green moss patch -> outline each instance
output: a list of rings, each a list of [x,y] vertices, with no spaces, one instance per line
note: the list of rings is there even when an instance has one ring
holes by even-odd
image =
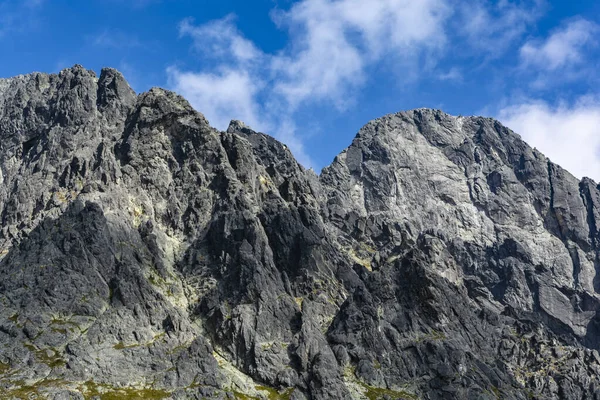
[[[117,388],[106,385],[98,384],[88,380],[81,389],[86,400],[90,400],[99,398],[101,400],[162,400],[170,397],[170,393],[164,390],[154,389],[124,388]]]
[[[281,392],[271,387],[269,387],[258,385],[259,386],[255,386],[256,390],[266,392],[268,393],[268,399],[271,400],[290,400],[291,396],[295,389],[293,388],[289,388]]]
[[[24,347],[34,354],[37,361],[46,365],[51,368],[57,368],[66,365],[66,361],[59,355],[59,352],[53,349],[39,349],[34,345],[30,343],[25,343]]]
[[[44,394],[48,392],[49,389],[53,389],[60,388],[65,386],[65,382],[61,380],[44,380],[27,386],[24,381],[17,381],[12,383],[13,387],[2,389],[6,391],[2,394],[3,398],[25,400],[45,398]]]
[[[249,396],[237,391],[232,391],[233,394],[235,399],[238,400],[261,400],[255,397]]]
[[[11,369],[9,364],[7,364],[0,362],[0,375],[2,375],[9,371]]]
[[[113,346],[114,349],[119,350],[128,349],[137,347],[141,346],[140,344],[136,344],[126,345],[122,342],[119,342]]]
[[[417,336],[414,341],[418,343],[425,342],[430,342],[443,341],[447,340],[447,339],[446,335],[442,332],[434,330],[431,331],[431,332]]]
[[[370,400],[382,400],[386,399],[401,400],[418,400],[419,398],[414,394],[406,391],[400,390],[393,390],[373,387],[361,382],[358,383],[365,389],[364,395]]]
[[[165,331],[154,336],[150,341],[143,343],[135,343],[126,345],[122,342],[120,342],[114,345],[113,348],[118,350],[129,349],[144,346],[148,347],[152,345],[165,336],[166,335]]]
[[[293,392],[296,389],[292,388],[285,389],[284,391],[279,391],[274,388],[260,385],[256,385],[255,389],[260,392],[267,392],[267,400],[290,400]],[[265,396],[261,397],[251,396],[247,394],[242,393],[238,391],[232,390],[233,395],[236,400],[261,400]]]
[[[23,324],[21,323],[19,323],[19,315],[15,313],[10,317],[7,319],[10,321],[16,326],[19,328],[23,328]]]

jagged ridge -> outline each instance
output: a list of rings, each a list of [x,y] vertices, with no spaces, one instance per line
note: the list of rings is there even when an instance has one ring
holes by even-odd
[[[2,222],[0,274],[0,393],[10,399],[37,393],[50,398],[101,398],[108,395],[147,398],[281,398],[285,399],[472,398],[598,398],[598,225],[600,193],[592,179],[579,181],[493,119],[452,116],[427,108],[389,115],[367,124],[343,153],[318,176],[302,168],[283,144],[234,120],[226,132],[218,132],[180,96],[158,88],[137,96],[117,71],[105,68],[99,77],[79,65],[55,75],[33,74],[0,81],[0,206]]]

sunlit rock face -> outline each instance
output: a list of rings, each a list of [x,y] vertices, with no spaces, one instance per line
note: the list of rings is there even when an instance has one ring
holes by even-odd
[[[366,124],[349,146],[319,176],[299,165],[285,145],[234,120],[225,133],[215,129],[179,95],[157,88],[137,96],[118,71],[105,68],[99,76],[77,65],[56,75],[32,74],[0,81],[0,398],[100,399],[111,398],[190,399],[577,399],[600,398],[600,338],[598,257],[600,210],[600,190],[590,178],[579,181],[492,118],[454,117],[437,110],[421,109],[386,116]]]

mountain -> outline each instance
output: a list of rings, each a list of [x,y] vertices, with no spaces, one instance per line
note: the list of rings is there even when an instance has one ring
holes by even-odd
[[[0,80],[0,399],[316,399],[600,399],[600,260],[600,190],[592,179],[579,180],[522,141],[519,136],[491,118],[450,116],[438,110],[421,109],[389,115],[367,123],[349,146],[319,176],[299,165],[285,145],[234,120],[225,133],[210,127],[208,121],[177,94],[156,88],[137,96],[117,70],[103,69],[99,77],[78,65],[54,75],[37,73]]]

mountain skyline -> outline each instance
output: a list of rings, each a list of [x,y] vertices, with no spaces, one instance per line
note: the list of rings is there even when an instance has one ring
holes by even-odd
[[[350,143],[319,176],[299,165],[286,145],[235,120],[223,131],[217,130],[179,94],[158,87],[137,95],[117,70],[105,67],[99,75],[77,64],[56,74],[32,73],[0,81],[0,331],[0,396],[10,399],[30,398],[107,400],[114,398],[181,400],[215,399],[291,400],[482,399],[575,399],[599,397],[600,345],[600,187],[590,179],[579,180],[492,118],[455,116],[425,108],[390,114],[364,124]]]
[[[497,118],[551,158],[580,177],[586,175],[600,181],[600,108],[598,96],[598,20],[600,5],[593,1],[478,1],[468,6],[453,0],[377,0],[365,3],[354,0],[257,1],[252,3],[232,0],[219,2],[180,0],[118,0],[79,2],[38,0],[23,1],[1,0],[0,5],[0,50],[5,58],[0,68],[0,78],[34,71],[51,72],[79,63],[99,71],[103,66],[119,67],[139,94],[153,86],[167,87],[183,95],[218,128],[225,130],[230,119],[238,119],[285,142],[303,164],[318,171],[332,160],[366,121],[394,112],[422,107],[437,108],[455,115],[485,115]]]

